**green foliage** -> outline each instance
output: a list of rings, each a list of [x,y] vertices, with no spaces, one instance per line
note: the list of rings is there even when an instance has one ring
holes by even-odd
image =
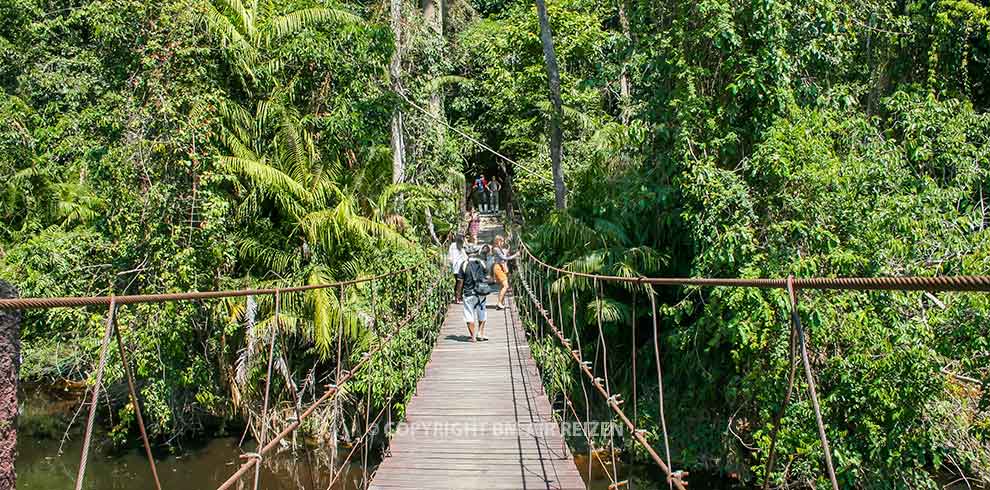
[[[396,46],[388,27],[365,4],[307,0],[287,3],[196,0],[171,0],[153,5],[129,0],[62,2],[6,0],[0,3],[0,243],[0,277],[18,286],[23,296],[80,296],[322,284],[409,266],[427,256],[425,214],[431,208],[438,233],[451,229],[457,200],[438,190],[450,186],[451,174],[436,158],[423,161],[415,181],[393,186],[387,145],[389,117],[395,104],[384,70]],[[149,429],[159,440],[175,442],[250,422],[260,408],[267,344],[275,324],[272,297],[256,298],[250,309],[246,300],[121,307],[118,323],[130,348]],[[380,334],[369,324],[368,290],[354,287],[340,299],[338,290],[318,289],[282,297],[275,398],[281,402],[352,360]],[[24,326],[24,380],[87,379],[97,356],[105,321],[101,309],[30,311]],[[395,341],[395,357],[409,355],[402,365],[383,365],[377,373],[398,398],[409,392],[429,344],[429,318]],[[129,440],[134,410],[123,398],[113,397],[112,435],[117,443]],[[405,296],[381,283],[378,288],[389,307],[402,307]],[[123,374],[114,351],[106,381],[117,389]],[[344,359],[337,359],[338,324],[347,347]]]
[[[631,1],[623,5],[631,28],[624,32],[614,3],[552,1],[550,15],[561,62],[564,104],[568,106],[564,149],[571,208],[550,214],[551,202],[545,142],[545,86],[534,19],[525,4],[478,3],[488,17],[461,36],[469,82],[457,95],[455,108],[477,133],[521,162],[514,175],[530,246],[546,261],[573,271],[620,275],[741,277],[987,274],[990,155],[987,79],[990,42],[985,2],[890,2],[821,0],[809,2]],[[984,295],[899,293],[802,292],[801,313],[810,332],[810,350],[842,488],[933,488],[965,475],[973,485],[990,483],[987,393],[987,301]],[[788,367],[787,302],[781,292],[739,289],[657,288],[655,292],[674,465],[733,471],[761,484],[773,417],[781,402]],[[581,338],[585,359],[595,359],[599,322],[609,344],[613,386],[631,399],[630,353],[638,352],[640,421],[651,439],[659,436],[649,290],[522,271],[562,313],[573,344]],[[824,486],[820,444],[803,381],[782,422],[773,484]],[[631,119],[621,124],[621,71],[629,73]]]

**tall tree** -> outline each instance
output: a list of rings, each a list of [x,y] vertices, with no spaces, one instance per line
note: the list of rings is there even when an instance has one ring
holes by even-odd
[[[436,48],[434,58],[432,62],[434,75],[440,71],[439,67],[443,66],[444,52],[443,23],[442,4],[437,0],[422,0],[421,5],[426,28],[426,34]],[[433,126],[436,139],[435,143],[437,148],[442,148],[445,134],[443,126],[439,121],[443,116],[443,110],[441,100],[441,84],[432,84],[432,89],[430,94],[429,107],[430,111],[435,119]]]
[[[402,17],[401,10],[402,0],[391,0],[391,26],[395,40],[395,50],[390,65],[390,72],[392,87],[396,93],[401,93],[402,88],[400,79],[401,65],[402,35]],[[391,147],[393,155],[393,183],[400,183],[404,181],[405,164],[404,160],[405,146],[403,139],[402,111],[397,106],[393,113],[391,125]]]
[[[631,112],[631,90],[628,69],[628,61],[629,55],[623,56],[620,74],[620,119],[623,124],[628,124]],[[627,49],[631,48],[632,42],[632,37],[627,8],[627,0],[618,0],[618,14],[623,36],[629,45]]]
[[[537,10],[540,25],[541,37],[548,79],[551,107],[550,127],[551,131],[550,146],[552,170],[555,190],[555,206],[559,209],[566,208],[567,204],[566,196],[567,192],[561,163],[562,141],[562,130],[561,126],[563,117],[559,71],[547,11],[545,0],[536,0]]]

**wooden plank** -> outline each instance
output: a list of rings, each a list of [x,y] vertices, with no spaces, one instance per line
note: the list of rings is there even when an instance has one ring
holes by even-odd
[[[511,297],[505,310],[489,309],[486,332],[491,341],[474,343],[467,341],[467,331],[462,321],[461,305],[451,305],[425,371],[406,410],[406,419],[393,437],[385,458],[376,472],[370,488],[386,490],[431,489],[539,489],[582,490],[586,488],[556,422]]]

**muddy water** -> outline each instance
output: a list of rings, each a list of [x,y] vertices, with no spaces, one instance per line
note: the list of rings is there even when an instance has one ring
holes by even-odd
[[[225,480],[237,468],[239,451],[235,438],[221,438],[208,441],[203,447],[179,455],[158,459],[157,464],[163,490],[189,490],[197,488],[214,488]],[[18,445],[17,473],[19,490],[42,490],[72,488],[78,466],[81,442],[77,439],[64,445],[60,456],[58,440],[32,439],[21,438]],[[91,454],[87,467],[85,488],[89,490],[144,489],[154,488],[147,462],[140,450],[135,449],[119,454],[111,454],[98,450]],[[324,456],[310,453],[280,456],[278,460],[264,465],[261,488],[276,490],[324,490],[330,485],[330,476],[326,465],[314,464],[315,459]],[[361,488],[361,468],[351,466],[348,473],[333,488],[343,490]]]
[[[73,488],[82,445],[82,426],[86,413],[80,413],[76,418],[73,428],[65,432],[78,406],[78,393],[68,393],[64,396],[54,396],[51,389],[28,388],[19,393],[21,403],[18,424],[17,486],[19,490],[45,490]],[[233,437],[222,437],[207,440],[186,448],[178,454],[155,454],[163,490],[190,490],[204,488],[215,488],[234,472],[241,462],[238,455],[254,449],[248,442],[243,449],[237,447],[238,439]],[[88,461],[84,488],[88,490],[153,489],[154,483],[143,450],[136,439],[132,447],[122,450],[114,450],[108,436],[97,424]],[[263,466],[261,488],[268,490],[325,490],[331,485],[332,475],[328,465],[331,456],[328,451],[314,450],[285,451],[267,460]],[[348,464],[332,489],[348,490],[361,488],[363,472],[360,465]],[[350,449],[344,448],[340,453],[345,454]]]
[[[29,390],[21,393],[17,467],[18,490],[44,490],[72,488],[78,467],[82,436],[80,428],[86,414],[80,414],[63,442],[63,436],[78,404],[76,399],[60,399],[43,390]],[[240,464],[239,455],[254,448],[248,444],[242,449],[237,447],[238,440],[233,437],[221,437],[203,441],[197,446],[187,446],[180,454],[157,454],[156,461],[163,490],[190,490],[202,488],[214,488],[225,480]],[[92,490],[153,489],[154,485],[143,451],[137,444],[126,450],[113,450],[105,432],[98,430],[94,435],[94,441],[89,458],[84,489]],[[302,450],[295,453],[288,451],[267,459],[263,467],[261,488],[268,490],[326,490],[331,485],[332,475],[328,464],[331,456],[327,450]],[[628,489],[654,489],[667,488],[660,474],[654,467],[625,465],[619,467],[619,479],[629,481]],[[594,465],[589,479],[587,455],[577,454],[575,463],[592,490],[607,490],[611,482],[600,465]],[[354,455],[358,464],[346,464],[343,474],[333,486],[334,490],[362,489],[363,474],[359,454]],[[740,489],[731,480],[703,475],[692,475],[690,480],[692,489]],[[424,482],[424,488],[443,488],[443,482]],[[342,460],[349,448],[343,448],[337,460]],[[369,455],[374,459],[374,450]]]

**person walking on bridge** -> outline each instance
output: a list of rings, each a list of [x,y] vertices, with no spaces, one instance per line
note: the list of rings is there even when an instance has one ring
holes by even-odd
[[[483,175],[479,175],[474,182],[472,192],[474,208],[483,212],[485,211],[485,206],[487,198],[486,194],[487,192],[487,181]]]
[[[488,209],[490,213],[499,213],[499,193],[502,188],[494,174],[488,182],[487,188],[488,192]]]
[[[468,219],[468,229],[469,235],[473,241],[477,241],[478,234],[480,230],[480,217],[477,210],[471,210]]]
[[[462,304],[462,299],[463,279],[461,271],[463,264],[468,258],[465,248],[463,235],[457,234],[454,240],[449,247],[447,259],[455,279],[455,304]]]
[[[486,280],[487,272],[485,264],[485,258],[489,252],[489,248],[487,244],[479,250],[474,247],[468,247],[468,259],[462,263],[461,273],[463,278],[463,316],[472,342],[489,340],[485,334],[485,325],[487,317],[486,310],[486,298],[490,291]]]
[[[501,235],[497,235],[494,242],[493,250],[494,258],[493,275],[496,281],[500,286],[496,308],[500,310],[504,309],[504,299],[509,289],[508,273],[509,269],[508,262],[514,259],[518,256],[518,252],[511,255],[505,240]]]

